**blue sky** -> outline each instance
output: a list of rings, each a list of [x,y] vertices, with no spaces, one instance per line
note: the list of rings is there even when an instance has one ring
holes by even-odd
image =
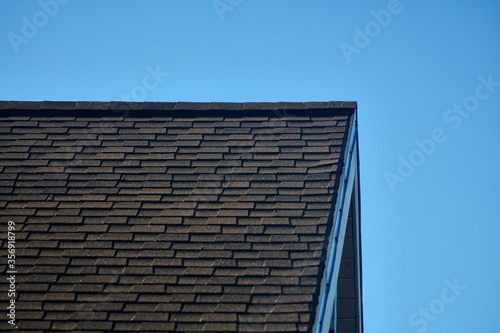
[[[310,101],[353,100],[358,102],[361,169],[364,300],[365,331],[389,333],[438,332],[500,332],[498,297],[500,288],[497,277],[500,265],[500,221],[497,209],[500,192],[498,165],[500,158],[500,2],[491,0],[466,1],[462,0],[425,1],[419,0],[333,1],[259,0],[153,1],[3,0],[0,5],[0,100],[54,100],[221,101]],[[156,80],[143,80],[151,72],[156,73]]]

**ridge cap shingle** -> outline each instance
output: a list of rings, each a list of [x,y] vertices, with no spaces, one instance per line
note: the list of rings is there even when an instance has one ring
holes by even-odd
[[[285,101],[277,102],[188,102],[181,101],[175,102],[139,102],[117,101],[0,101],[0,110],[97,110],[113,110],[125,108],[129,110],[150,110],[157,111],[180,110],[278,110],[293,109],[297,110],[318,109],[356,108],[358,102],[350,101],[320,101],[298,102],[287,102]]]

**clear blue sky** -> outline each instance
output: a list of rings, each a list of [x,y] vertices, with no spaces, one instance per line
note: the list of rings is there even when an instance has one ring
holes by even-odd
[[[424,1],[420,0],[332,1],[257,0],[177,1],[132,1],[60,0],[26,1],[2,0],[0,7],[0,100],[57,100],[238,101],[309,101],[358,100],[361,163],[365,331],[386,333],[441,332],[500,332],[499,282],[500,252],[500,221],[498,209],[500,178],[500,2],[492,0],[467,1],[463,0]],[[156,80],[146,76],[155,71]]]

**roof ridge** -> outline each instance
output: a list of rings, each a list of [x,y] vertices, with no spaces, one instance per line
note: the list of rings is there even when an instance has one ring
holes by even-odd
[[[14,101],[0,101],[0,110],[91,110],[114,111],[127,109],[131,111],[136,110],[155,110],[159,111],[176,110],[271,110],[294,110],[317,109],[349,109],[357,107],[357,102],[351,101],[324,101],[294,102],[186,102],[182,101],[176,102],[136,102],[114,101]]]

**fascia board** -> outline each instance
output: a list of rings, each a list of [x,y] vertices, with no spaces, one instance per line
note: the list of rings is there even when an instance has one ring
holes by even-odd
[[[328,333],[329,330],[337,292],[337,282],[339,274],[342,252],[344,241],[348,216],[355,180],[358,175],[356,171],[357,166],[357,162],[352,160],[358,155],[355,155],[357,140],[357,116],[355,111],[352,121],[348,149],[344,171],[341,181],[342,182],[337,213],[335,217],[333,235],[332,235],[325,275],[321,288],[318,314],[313,331],[316,333]]]
[[[353,218],[354,232],[353,236],[354,240],[355,275],[356,281],[356,299],[357,315],[359,332],[364,332],[363,317],[363,313],[362,272],[362,250],[361,227],[361,205],[360,180],[359,176],[360,172],[359,164],[359,146],[357,142],[354,153],[354,157],[353,161],[356,174],[354,187],[353,190]]]

